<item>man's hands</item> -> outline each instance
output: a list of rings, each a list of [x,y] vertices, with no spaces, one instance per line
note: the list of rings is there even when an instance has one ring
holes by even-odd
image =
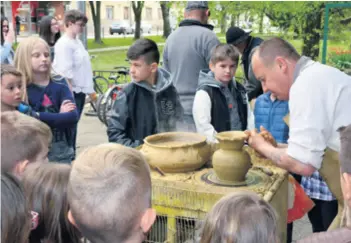
[[[267,142],[273,146],[273,147],[277,147],[277,143],[273,137],[271,133],[262,126],[260,128],[260,132],[256,131],[258,130],[256,129],[249,131],[245,131],[245,133],[249,136],[248,139],[248,143],[251,147],[257,151],[262,147],[262,145],[266,144]]]

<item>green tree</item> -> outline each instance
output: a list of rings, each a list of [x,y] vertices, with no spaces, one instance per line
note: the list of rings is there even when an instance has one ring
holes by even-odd
[[[141,16],[144,5],[144,1],[132,1],[132,6],[135,18],[135,30],[134,37],[135,39],[139,39],[141,35]]]
[[[162,13],[163,21],[163,37],[166,38],[170,35],[171,31],[170,20],[170,6],[171,2],[167,1],[161,1],[160,4]]]
[[[103,43],[101,37],[101,10],[100,12],[101,6],[101,1],[95,1],[96,7],[96,9],[94,5],[94,1],[89,1],[90,9],[91,7],[91,12],[93,20],[94,28],[94,41],[99,44],[101,44]]]

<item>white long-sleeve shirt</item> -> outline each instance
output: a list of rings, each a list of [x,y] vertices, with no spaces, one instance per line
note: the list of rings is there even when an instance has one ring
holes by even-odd
[[[195,122],[196,128],[198,133],[202,134],[207,137],[207,141],[210,143],[216,143],[218,142],[215,137],[217,132],[211,123],[211,113],[212,103],[210,97],[206,91],[202,90],[198,90],[195,95],[193,107],[193,117]],[[248,118],[247,116],[248,125],[247,129],[254,129],[254,117],[248,102],[247,108],[248,110]]]
[[[53,65],[54,72],[63,76],[71,80],[72,84],[72,88],[75,93],[81,93],[90,94],[95,92],[93,86],[93,76],[89,53],[87,51],[82,43],[79,39],[72,39],[66,35],[63,35],[57,42],[55,45],[55,53]]]
[[[340,142],[339,133],[337,132],[338,128],[351,124],[351,77],[333,67],[327,66],[311,60],[306,60],[306,57],[302,57],[297,64],[295,72],[296,78],[290,90],[289,108],[290,112],[290,127],[287,154],[295,159],[307,164],[313,165],[316,169],[320,169],[324,154],[324,150],[328,147],[338,152],[340,149]]]

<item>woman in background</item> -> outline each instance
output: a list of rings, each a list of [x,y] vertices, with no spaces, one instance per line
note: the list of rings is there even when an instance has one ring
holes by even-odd
[[[54,57],[54,47],[57,41],[61,36],[59,23],[55,17],[51,16],[46,16],[41,19],[39,27],[39,36],[47,42],[50,47],[51,61],[53,61]]]
[[[1,64],[13,64],[14,54],[14,52],[12,46],[14,39],[14,33],[12,28],[9,28],[9,22],[7,18],[2,16],[1,19],[1,46],[0,50],[1,60]]]

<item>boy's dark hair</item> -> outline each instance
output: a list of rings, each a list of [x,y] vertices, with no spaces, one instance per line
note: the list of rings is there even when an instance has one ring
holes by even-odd
[[[9,242],[24,243],[28,242],[28,238],[30,233],[30,224],[31,220],[29,211],[30,209],[27,203],[22,185],[13,175],[6,173],[2,173],[1,176],[1,242]]]
[[[127,54],[127,58],[130,60],[135,60],[141,57],[144,57],[144,59],[147,64],[151,64],[155,62],[158,64],[159,63],[160,55],[157,44],[153,41],[149,39],[144,38],[136,41],[133,44],[128,50]]]
[[[71,21],[71,23],[76,23],[78,21],[83,21],[84,25],[85,24],[89,21],[88,20],[85,14],[84,14],[78,10],[70,10],[65,13],[64,22],[66,27],[68,27],[68,25]]]
[[[210,62],[213,64],[215,64],[221,61],[223,61],[227,59],[231,59],[233,62],[237,64],[239,60],[239,53],[237,49],[231,45],[229,44],[218,44],[218,45],[214,47],[211,51],[211,57]]]

